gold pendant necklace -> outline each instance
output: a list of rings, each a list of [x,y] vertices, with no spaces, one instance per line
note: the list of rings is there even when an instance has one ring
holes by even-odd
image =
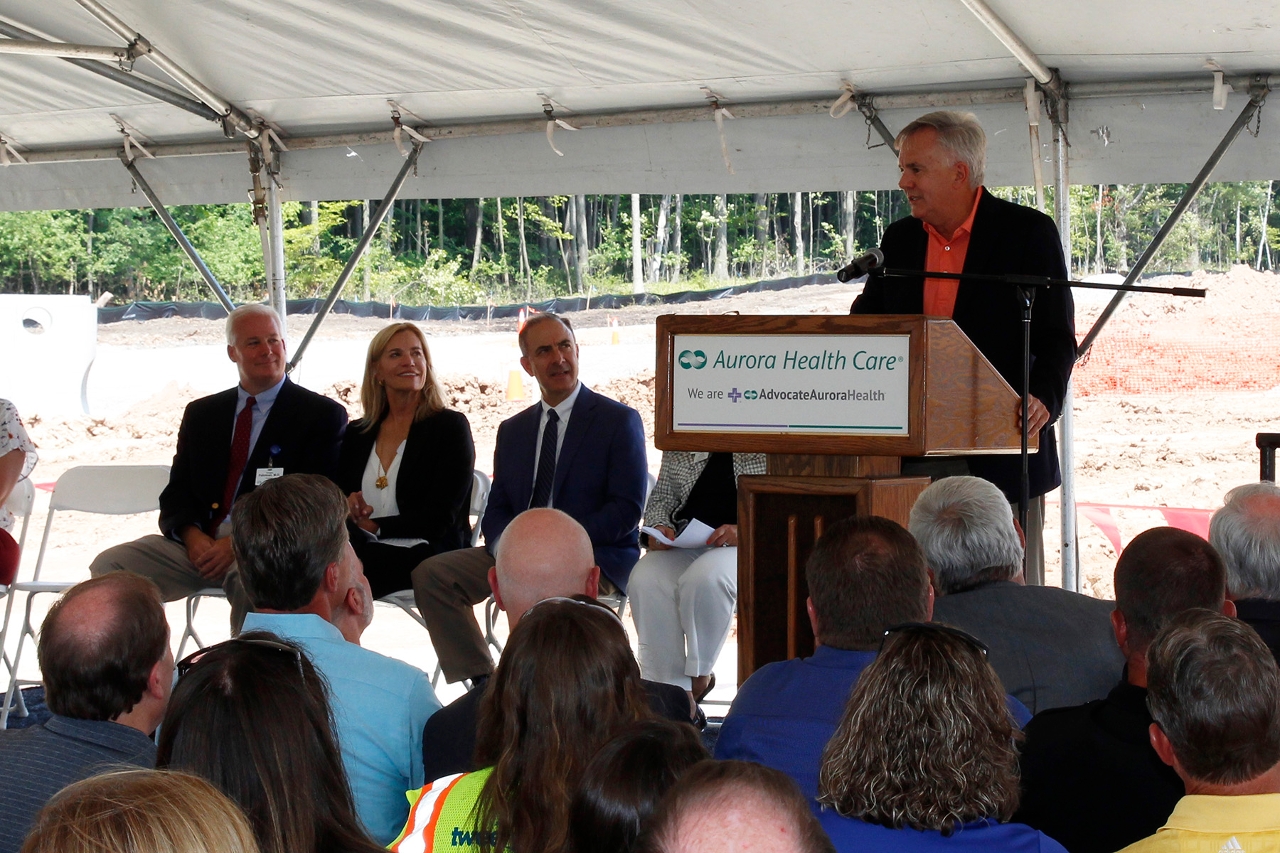
[[[387,488],[388,484],[388,480],[385,475],[381,475],[376,479],[375,483],[375,487],[381,490]]]

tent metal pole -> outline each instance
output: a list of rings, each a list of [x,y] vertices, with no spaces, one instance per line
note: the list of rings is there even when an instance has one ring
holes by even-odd
[[[142,93],[211,121],[219,121],[222,117],[203,103],[138,75],[96,61],[85,59],[65,58],[69,63]],[[29,41],[50,41],[4,20],[0,19],[0,33],[10,38]]]
[[[1164,241],[1208,180],[1214,169],[1245,127],[1265,101],[1269,91],[1265,83],[1256,82],[1250,92],[1250,99],[1177,203],[1166,220],[1125,277],[1124,285],[1130,285],[1136,282]],[[1129,294],[1121,290],[1111,299],[1079,346],[1077,359],[1082,358],[1088,351],[1104,327]]]
[[[312,338],[338,298],[392,207],[410,172],[415,169],[424,144],[415,140],[411,151],[381,203],[371,217],[358,244],[337,279],[320,310],[305,334],[288,366],[288,372],[292,372],[300,362]]]
[[[221,304],[229,313],[236,307],[176,222],[169,213],[155,192],[142,175],[133,161],[128,158],[121,149],[120,159],[167,229],[213,291]]]
[[[272,175],[268,174],[267,195],[267,207],[270,242],[270,256],[265,267],[269,272],[270,290],[268,300],[279,316],[282,335],[286,325],[287,315],[284,256],[282,204],[279,190]]]
[[[1061,588],[1076,592],[1080,592],[1079,560],[1074,467],[1074,431],[1073,384],[1069,379],[1063,401],[1058,427],[1061,480],[1060,494]],[[1054,182],[1054,212],[1069,272],[1071,260],[1071,240],[1069,162],[1069,151],[1064,123],[1055,120],[1053,124]]]
[[[204,85],[166,55],[154,47],[138,32],[126,24],[96,0],[75,0],[78,4],[128,43],[132,52],[147,56],[153,63],[196,97],[222,116],[238,130],[250,138],[256,138],[259,132],[247,115]]]
[[[66,43],[37,40],[5,39],[0,41],[0,54],[28,55],[61,58],[78,58],[119,62],[130,62],[133,58],[130,48]]]
[[[959,0],[1009,51],[1030,74],[1043,86],[1049,87],[1055,96],[1060,95],[1060,88],[1055,72],[1043,63],[1030,47],[1010,28],[1001,19],[984,0]]]

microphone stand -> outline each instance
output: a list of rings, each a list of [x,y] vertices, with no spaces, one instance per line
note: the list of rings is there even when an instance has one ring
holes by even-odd
[[[1017,289],[1021,311],[1022,345],[1022,366],[1019,522],[1025,534],[1028,520],[1029,498],[1029,386],[1031,363],[1031,333],[1032,311],[1039,288],[1058,287],[1081,288],[1122,292],[1156,293],[1183,297],[1204,298],[1207,290],[1200,288],[1163,287],[1098,283],[1031,275],[934,272],[886,268],[875,268],[868,273],[868,280],[872,277],[903,279],[922,279],[933,278],[992,284],[1014,285]],[[1024,551],[1024,570],[1026,558]]]

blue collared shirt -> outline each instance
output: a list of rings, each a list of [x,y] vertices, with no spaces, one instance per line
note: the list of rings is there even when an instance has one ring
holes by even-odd
[[[422,733],[427,719],[441,707],[425,673],[406,663],[348,643],[337,628],[317,615],[248,613],[242,630],[266,630],[301,646],[328,682],[337,733],[357,812],[373,839],[385,846],[395,839],[405,824],[410,809],[405,793],[423,786]]]
[[[838,726],[853,687],[861,673],[877,657],[875,652],[845,650],[820,645],[811,657],[771,663],[753,673],[738,692],[722,726],[715,752],[715,758],[754,761],[783,771],[796,780],[807,799],[815,801],[822,752]],[[1009,696],[1007,701],[1019,726],[1024,726],[1031,716],[1021,703]]]
[[[893,829],[842,816],[828,808],[819,813],[819,820],[839,853],[936,853],[964,853],[969,850],[985,853],[1067,853],[1061,845],[1042,833],[1022,824],[1011,823],[1003,824],[993,819],[983,819],[962,824],[951,836],[944,837],[936,830],[919,830],[908,827]],[[1088,815],[1081,815],[1081,819],[1088,819]]]

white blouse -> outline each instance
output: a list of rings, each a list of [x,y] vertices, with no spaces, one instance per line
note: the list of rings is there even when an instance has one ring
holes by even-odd
[[[0,456],[5,456],[14,451],[21,451],[25,453],[25,460],[19,475],[19,480],[27,478],[35,466],[38,459],[36,449],[29,437],[21,421],[16,407],[8,400],[0,399]],[[0,504],[0,528],[10,532],[13,528],[15,517]]]
[[[377,452],[376,442],[370,453],[361,481],[363,499],[372,509],[372,519],[400,515],[396,497],[396,485],[407,440],[401,442],[396,450],[395,456],[389,469],[384,469]],[[400,547],[409,547],[428,541],[423,539],[399,538],[379,538],[379,542]],[[379,489],[376,482],[385,476],[385,487]]]

